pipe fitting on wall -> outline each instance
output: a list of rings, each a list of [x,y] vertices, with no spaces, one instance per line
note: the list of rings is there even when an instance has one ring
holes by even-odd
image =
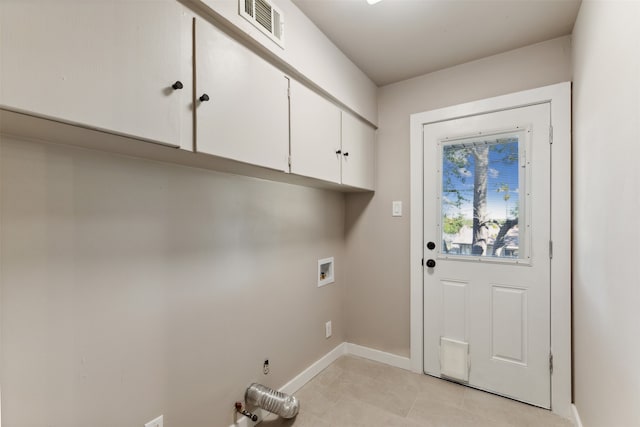
[[[243,408],[243,404],[240,402],[236,402],[235,405],[236,411],[241,414],[249,418],[254,422],[258,422],[258,416],[250,412]]]

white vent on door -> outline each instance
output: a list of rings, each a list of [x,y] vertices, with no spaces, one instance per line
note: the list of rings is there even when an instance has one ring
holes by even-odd
[[[443,337],[442,337],[440,339],[440,355],[441,375],[450,379],[466,382],[469,380],[469,343]]]
[[[281,11],[268,0],[239,0],[239,13],[261,31],[274,41],[281,47],[284,48],[284,19]]]

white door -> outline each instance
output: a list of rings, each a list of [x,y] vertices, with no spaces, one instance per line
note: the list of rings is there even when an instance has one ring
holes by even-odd
[[[545,408],[550,408],[550,117],[550,105],[546,103],[423,125],[424,164],[424,371],[428,374],[449,379]]]

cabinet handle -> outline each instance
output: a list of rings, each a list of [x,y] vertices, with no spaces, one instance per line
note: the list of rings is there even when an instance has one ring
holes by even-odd
[[[210,100],[209,96],[205,93],[203,95],[199,97],[199,99],[201,102],[205,102]]]
[[[337,149],[336,152],[337,155],[339,155],[343,152],[339,149]]]
[[[343,156],[348,157],[349,155],[349,153],[348,152],[344,152],[343,155]]]
[[[183,89],[184,86],[183,86],[182,82],[178,81],[176,81],[171,87],[175,90]]]

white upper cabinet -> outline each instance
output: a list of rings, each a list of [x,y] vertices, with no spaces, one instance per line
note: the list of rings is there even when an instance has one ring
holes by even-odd
[[[363,189],[374,190],[374,166],[375,130],[360,120],[347,113],[342,112],[342,184]]]
[[[367,190],[374,190],[374,150],[375,130],[371,127],[348,113],[342,111],[335,105],[298,82],[291,81],[291,173],[311,177]]]
[[[197,19],[196,24],[196,151],[278,170],[288,172],[289,138],[289,107],[288,96],[289,80],[283,73],[241,44],[207,22]]]
[[[291,109],[290,117],[291,123],[291,173],[337,183],[341,183],[341,167],[340,163],[341,137],[340,125],[341,119],[341,112],[339,108],[327,100],[296,81],[291,81],[291,97],[290,101]]]
[[[99,1],[2,1],[0,17],[0,105],[46,117],[130,136],[191,148],[192,138],[189,134],[190,119],[184,112],[190,110],[192,75],[190,20],[185,8],[174,0],[137,1],[129,0],[103,0]]]
[[[275,65],[244,42],[233,37],[176,0],[87,0],[54,1],[0,0],[0,132],[129,154],[146,156],[272,179],[340,189],[373,189],[374,130],[361,120],[344,112],[334,103],[287,75]],[[159,143],[207,155],[194,156],[179,150],[162,150],[133,140]]]

